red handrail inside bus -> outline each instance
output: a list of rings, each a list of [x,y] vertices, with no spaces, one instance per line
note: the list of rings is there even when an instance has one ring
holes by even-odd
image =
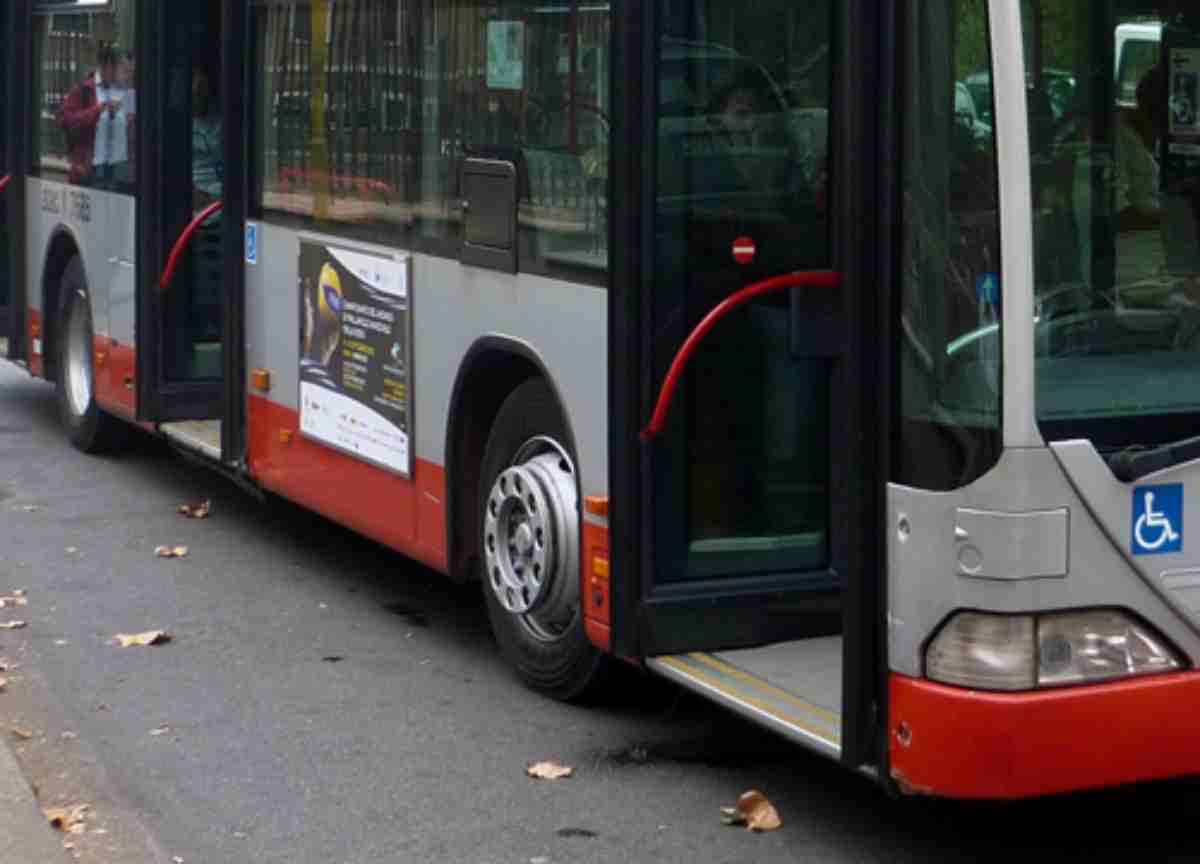
[[[11,179],[11,175],[5,175],[2,177],[0,177],[0,193],[3,193],[7,187],[10,183]]]
[[[677,353],[664,380],[650,423],[641,434],[642,439],[648,441],[658,436],[664,428],[673,396],[683,372],[693,353],[711,330],[730,312],[757,297],[767,294],[795,288],[835,288],[841,286],[842,278],[840,273],[832,271],[803,271],[776,277],[747,286],[724,300],[708,313],[687,338]]]
[[[199,213],[183,231],[173,247],[164,270],[160,279],[160,289],[165,290],[172,280],[180,258],[191,239],[205,221],[212,215],[222,209],[223,201],[215,201]]]

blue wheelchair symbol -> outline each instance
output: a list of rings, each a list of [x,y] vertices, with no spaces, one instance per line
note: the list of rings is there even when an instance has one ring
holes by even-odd
[[[246,263],[253,265],[257,264],[258,258],[258,225],[249,222],[245,227],[245,255]]]
[[[1183,544],[1183,484],[1135,487],[1133,494],[1133,517],[1131,544],[1133,554],[1138,555],[1171,553],[1181,551]]]

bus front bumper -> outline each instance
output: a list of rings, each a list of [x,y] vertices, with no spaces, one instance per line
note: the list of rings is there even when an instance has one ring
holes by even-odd
[[[941,685],[892,673],[890,680],[889,748],[892,778],[904,792],[959,798],[1008,799],[1047,795],[1200,773],[1200,671],[1092,685],[1014,694],[985,692]]]

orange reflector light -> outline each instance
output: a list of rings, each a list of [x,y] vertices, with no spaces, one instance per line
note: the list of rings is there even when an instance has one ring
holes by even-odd
[[[271,374],[269,370],[263,369],[254,369],[251,374],[251,385],[257,390],[264,392],[269,392],[271,385]]]
[[[589,496],[585,498],[585,511],[590,514],[595,516],[607,518],[609,514],[609,500],[607,496]]]

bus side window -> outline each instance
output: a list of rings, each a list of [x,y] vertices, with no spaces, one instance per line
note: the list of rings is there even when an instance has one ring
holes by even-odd
[[[373,240],[393,238],[395,227],[411,231],[417,246],[452,256],[463,241],[462,168],[465,160],[498,149],[520,151],[524,168],[520,179],[518,267],[523,271],[545,274],[568,268],[582,280],[603,284],[606,269],[608,146],[610,123],[608,5],[580,5],[564,0],[518,0],[502,7],[437,0],[429,5],[388,0],[342,0],[329,6],[328,20],[313,18],[315,6],[303,0],[275,0],[255,4],[256,45],[263,73],[259,99],[259,203],[263,211],[295,214]],[[313,112],[324,114],[325,135],[313,134]],[[326,52],[313,52],[311,42],[322,32],[329,43]],[[324,58],[325,70],[312,69],[313,58]]]

